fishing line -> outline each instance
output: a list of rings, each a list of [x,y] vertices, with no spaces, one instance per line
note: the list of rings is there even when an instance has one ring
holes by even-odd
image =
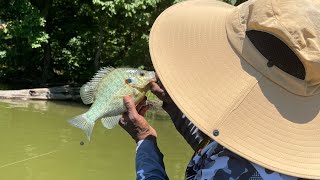
[[[57,152],[61,150],[55,150],[53,151],[52,151],[42,154],[32,157],[18,161],[14,162],[1,166],[0,165],[0,169],[6,167],[17,164],[23,162],[27,161],[41,157],[49,155]]]

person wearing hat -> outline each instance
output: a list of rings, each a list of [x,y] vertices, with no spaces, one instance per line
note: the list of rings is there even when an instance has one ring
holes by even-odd
[[[184,124],[189,119],[199,130],[196,134],[201,137],[197,146],[200,152],[193,157],[187,168],[186,179],[286,179],[320,179],[320,14],[320,1],[314,0],[250,0],[236,7],[215,0],[189,0],[172,6],[163,12],[154,23],[150,35],[149,45],[152,62],[165,90],[155,83],[151,85],[155,93],[167,94],[171,101],[164,102],[164,108],[172,118],[178,130],[177,122]],[[156,144],[156,132],[139,113],[144,114],[145,108],[135,109],[130,97],[124,97],[124,103],[129,110],[120,123],[138,142],[136,159],[137,179],[167,179],[161,153]],[[130,132],[123,124],[133,124]],[[186,132],[182,127],[179,132]],[[186,136],[194,137],[192,133]]]

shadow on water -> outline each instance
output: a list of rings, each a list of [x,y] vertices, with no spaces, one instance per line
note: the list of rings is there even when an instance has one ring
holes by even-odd
[[[50,110],[51,106],[54,110],[55,107],[64,107],[81,108],[85,108],[89,107],[79,102],[69,101],[54,101],[34,100],[29,100],[9,99],[0,99],[0,103],[4,103],[6,104],[6,108],[17,108],[22,110],[41,111],[46,111]],[[57,111],[53,113],[58,113],[61,111]]]

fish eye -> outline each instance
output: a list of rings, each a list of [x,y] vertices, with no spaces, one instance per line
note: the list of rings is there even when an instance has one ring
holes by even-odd
[[[145,76],[145,73],[144,72],[140,72],[140,76]]]

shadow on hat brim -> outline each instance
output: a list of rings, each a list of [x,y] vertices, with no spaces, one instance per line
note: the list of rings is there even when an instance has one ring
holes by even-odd
[[[164,86],[176,104],[189,119],[199,128],[210,137],[230,150],[251,161],[272,170],[293,176],[316,179],[320,179],[320,96],[304,97],[293,94],[282,88],[258,72],[234,51],[228,40],[225,24],[227,16],[235,7],[218,1],[206,0],[195,0],[180,3],[169,8],[160,15],[154,24],[150,36],[150,51],[153,64]],[[213,134],[214,130],[220,131],[218,137]]]

